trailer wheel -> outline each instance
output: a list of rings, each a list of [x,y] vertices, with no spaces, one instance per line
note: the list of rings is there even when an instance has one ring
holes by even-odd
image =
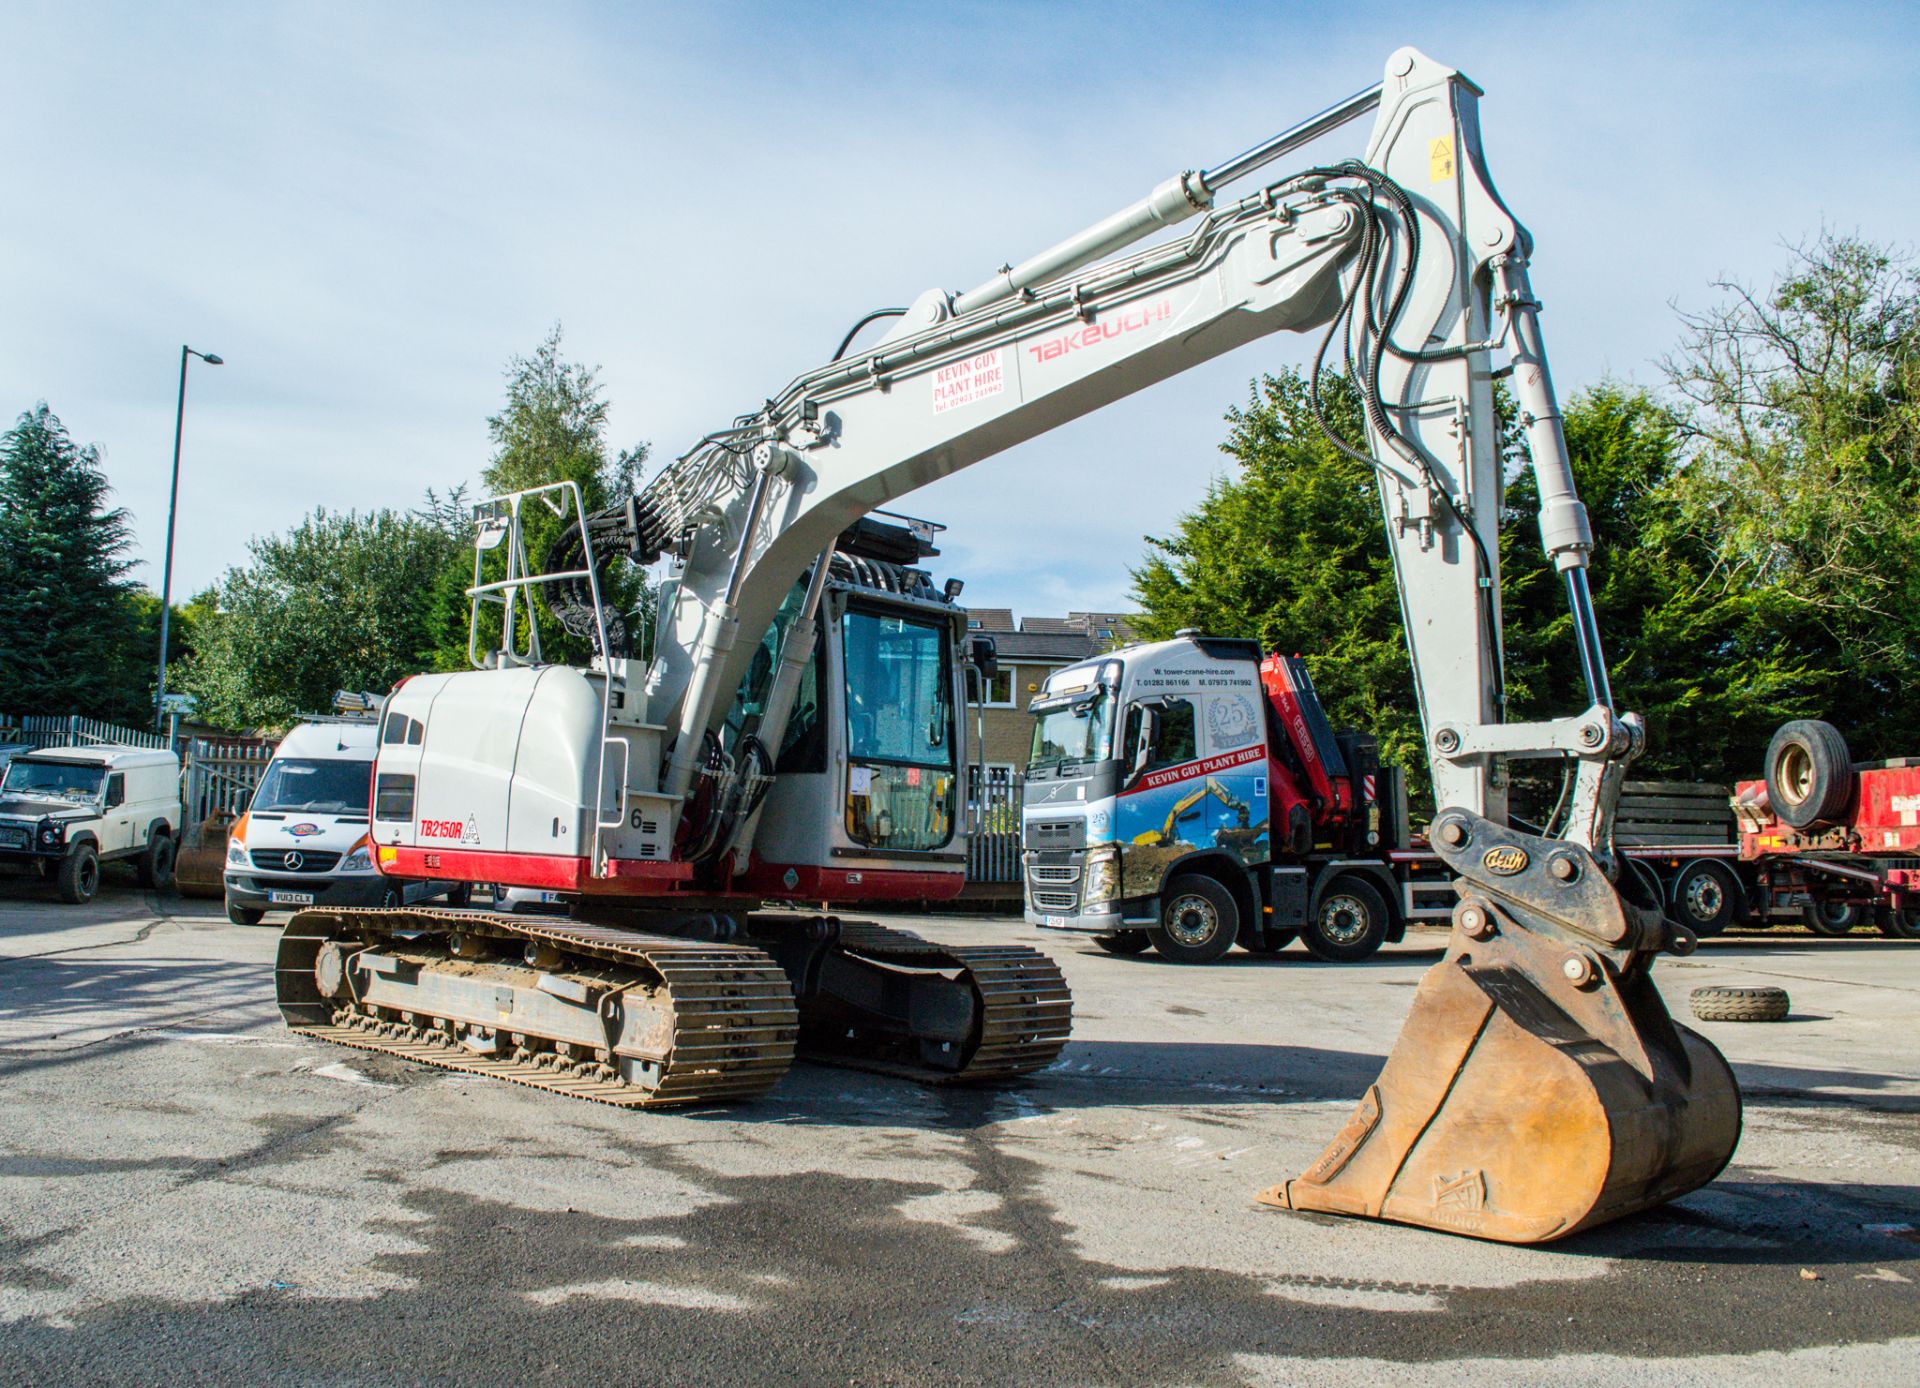
[[[1118,956],[1136,956],[1146,951],[1153,943],[1146,930],[1127,930],[1109,934],[1101,934],[1093,937],[1097,946],[1106,953]]]
[[[1770,742],[1765,759],[1765,782],[1773,812],[1788,825],[1799,830],[1840,818],[1853,794],[1853,778],[1849,753],[1844,737],[1832,725],[1820,720],[1793,720],[1781,725]]]
[[[1164,957],[1180,963],[1212,963],[1231,950],[1239,931],[1239,912],[1231,893],[1221,883],[1197,873],[1178,876],[1167,887],[1161,914],[1161,924],[1149,932],[1153,947]]]
[[[1739,902],[1739,884],[1733,873],[1723,864],[1710,860],[1700,860],[1687,865],[1675,878],[1671,892],[1673,913],[1678,922],[1702,938],[1718,935],[1737,917]]]
[[[1706,1021],[1759,1022],[1783,1021],[1789,1016],[1790,1001],[1786,990],[1773,986],[1739,987],[1718,986],[1697,988],[1690,992],[1690,1006],[1696,1018]]]
[[[1890,938],[1910,940],[1920,940],[1920,907],[1887,908],[1879,917],[1877,923],[1882,934]]]
[[[1828,937],[1840,937],[1850,934],[1863,920],[1865,913],[1859,903],[1810,897],[1802,906],[1802,921],[1811,932]]]
[[[1389,925],[1388,907],[1381,893],[1363,877],[1343,873],[1327,885],[1301,934],[1309,953],[1326,962],[1357,962],[1373,955],[1385,940]]]

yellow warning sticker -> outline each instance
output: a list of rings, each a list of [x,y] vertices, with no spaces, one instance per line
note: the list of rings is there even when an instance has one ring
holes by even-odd
[[[1431,181],[1436,183],[1450,180],[1454,175],[1453,143],[1450,137],[1440,137],[1431,140],[1429,155]]]

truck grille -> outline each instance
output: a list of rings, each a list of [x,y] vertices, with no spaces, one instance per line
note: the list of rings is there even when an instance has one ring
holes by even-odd
[[[30,845],[31,831],[25,827],[7,826],[0,826],[0,848],[24,848]]]
[[[1078,882],[1080,875],[1080,868],[1076,865],[1055,866],[1051,865],[1033,865],[1029,870],[1032,881],[1036,884],[1068,885]]]
[[[341,857],[338,852],[315,850],[287,849],[253,850],[250,855],[254,867],[258,869],[302,873],[320,873],[333,869]],[[290,863],[289,858],[297,860]]]
[[[1044,910],[1065,912],[1077,909],[1078,903],[1078,892],[1045,891],[1036,889],[1031,894],[1036,907]]]

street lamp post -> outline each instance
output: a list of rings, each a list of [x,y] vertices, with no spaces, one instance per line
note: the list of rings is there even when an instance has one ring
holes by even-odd
[[[198,356],[207,364],[217,366],[224,362],[219,355],[199,352],[183,344],[181,353],[171,480],[163,577],[162,605],[155,708],[155,728],[163,726],[170,611],[171,566],[173,555],[186,378],[189,356]]]

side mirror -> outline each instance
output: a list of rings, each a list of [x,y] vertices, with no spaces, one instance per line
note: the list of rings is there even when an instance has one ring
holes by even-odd
[[[967,661],[969,668],[978,672],[983,687],[994,679],[999,672],[996,641],[991,635],[973,634],[968,639]]]
[[[1145,772],[1159,738],[1160,728],[1159,710],[1151,706],[1140,706],[1140,719],[1132,752],[1128,776],[1129,781],[1135,780]]]

